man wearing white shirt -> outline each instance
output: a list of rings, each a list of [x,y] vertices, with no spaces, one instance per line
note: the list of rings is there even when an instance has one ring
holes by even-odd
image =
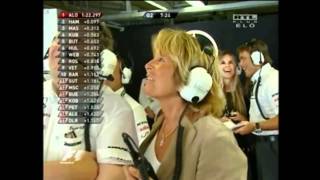
[[[117,59],[117,63],[114,70],[113,75],[113,81],[107,80],[105,80],[104,84],[107,85],[108,89],[114,93],[117,94],[123,98],[130,106],[132,110],[134,115],[135,125],[136,130],[139,142],[139,146],[141,143],[149,133],[150,129],[148,123],[146,114],[142,105],[140,104],[125,91],[123,84],[127,84],[130,82],[131,76],[131,70],[128,68],[124,66],[124,60],[120,57],[118,55]]]
[[[251,89],[250,106],[249,114],[250,118],[250,123],[241,121],[245,125],[234,132],[242,135],[252,133],[256,136],[256,152],[257,160],[258,180],[278,180],[278,146],[279,110],[278,106],[279,100],[279,79],[278,70],[275,69],[270,65],[271,61],[267,45],[264,41],[254,39],[238,48],[241,69],[243,69],[247,78],[251,78],[251,82],[253,83],[253,88]]]
[[[127,145],[123,142],[121,134],[124,132],[128,133],[137,144],[138,142],[132,110],[127,102],[117,95],[104,90],[102,96],[103,100],[101,109],[103,113],[102,116],[102,121],[95,124],[90,124],[89,129],[89,140],[91,148],[90,152],[84,150],[87,142],[85,139],[85,124],[63,124],[59,123],[59,96],[58,98],[60,84],[58,75],[60,46],[56,38],[50,47],[48,55],[51,78],[51,80],[44,82],[44,111],[43,115],[44,125],[44,145],[43,149],[44,155],[44,180],[72,180],[76,179],[105,180],[123,179],[124,177],[122,166],[132,164],[132,160],[127,150]],[[105,50],[104,53],[108,54],[109,50]]]

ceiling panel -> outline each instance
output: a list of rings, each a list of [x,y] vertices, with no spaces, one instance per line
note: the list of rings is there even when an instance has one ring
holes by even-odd
[[[44,1],[44,8],[57,8],[61,10],[74,11],[100,11],[104,14],[103,20],[108,21],[112,21],[113,24],[118,24],[122,26],[127,26],[145,24],[178,23],[191,21],[212,20],[230,18],[233,13],[252,13],[267,14],[278,13],[278,1],[208,1],[204,0],[206,6],[202,8],[194,8],[184,1],[153,1],[169,7],[169,11],[179,12],[177,18],[169,20],[167,19],[149,20],[144,18],[143,14],[148,11],[160,10],[158,8],[149,4],[144,1],[70,1],[62,0],[60,1]]]

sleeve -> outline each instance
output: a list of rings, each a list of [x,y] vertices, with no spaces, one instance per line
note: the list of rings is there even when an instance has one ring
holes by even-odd
[[[136,128],[137,136],[138,136],[139,146],[142,142],[147,136],[150,132],[149,124],[148,123],[146,114],[143,108],[140,104],[137,104],[133,109],[134,116]]]
[[[269,107],[268,112],[271,112],[273,114],[279,114],[279,82],[278,73],[275,73],[273,76],[268,79],[268,88],[267,92],[268,92],[267,96],[269,103]]]
[[[102,126],[97,138],[96,152],[97,156],[97,161],[100,163],[118,164],[123,165],[128,165],[132,164],[132,159],[127,149],[127,147],[122,138],[122,133],[125,132],[132,137],[136,144],[138,143],[133,116],[131,109],[121,111],[115,111],[111,113],[104,113],[105,119],[103,126]]]
[[[234,137],[231,131],[229,132],[224,130],[217,135],[212,135],[207,137],[204,141],[201,146],[201,150],[197,169],[196,178],[198,180],[247,180],[247,161],[246,157],[238,146]]]

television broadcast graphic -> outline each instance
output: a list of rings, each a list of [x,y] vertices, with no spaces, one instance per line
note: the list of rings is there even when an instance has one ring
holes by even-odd
[[[58,35],[60,46],[59,75],[59,123],[84,123],[90,120],[90,123],[97,122],[101,122],[102,111],[99,109],[94,109],[93,106],[100,107],[101,99],[99,90],[100,84],[99,76],[100,70],[100,38],[99,25],[102,14],[101,12],[69,12],[63,11],[58,14],[58,27],[59,35]]]
[[[43,163],[44,180],[69,179],[157,179],[161,180],[228,179],[254,180],[267,179],[278,180],[279,90],[279,46],[278,23],[279,1],[214,1],[204,0],[182,1],[44,1],[43,14]]]

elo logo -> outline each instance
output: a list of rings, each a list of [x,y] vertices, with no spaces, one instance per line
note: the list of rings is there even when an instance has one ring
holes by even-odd
[[[254,28],[257,23],[258,19],[258,15],[256,14],[233,14],[233,22],[236,26],[236,28]]]

